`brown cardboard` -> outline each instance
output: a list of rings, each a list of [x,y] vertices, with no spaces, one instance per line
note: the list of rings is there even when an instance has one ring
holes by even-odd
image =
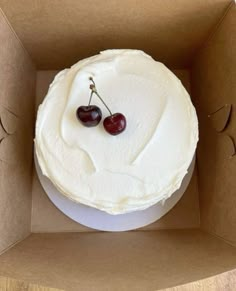
[[[236,271],[235,270],[231,271],[222,273],[222,274],[201,280],[196,281],[198,282],[193,282],[186,284],[168,288],[155,290],[158,291],[215,291],[230,290],[234,290],[236,283]],[[1,290],[5,291],[9,290],[40,291],[65,291],[65,290],[46,287],[41,286],[33,284],[27,283],[24,281],[16,280],[11,278],[5,277],[0,277],[0,286]]]
[[[224,105],[211,113],[207,116],[211,119],[212,125],[215,129],[217,132],[221,132],[225,130],[228,125],[229,124],[232,111],[232,104],[224,104]]]
[[[65,290],[40,286],[38,285],[27,283],[23,281],[17,280],[10,278],[4,277],[0,277],[0,290],[3,291],[9,291],[13,290],[18,291],[63,291]]]
[[[230,290],[234,290],[236,285],[236,270],[226,272],[217,276],[215,276],[202,280],[198,280],[197,282],[193,282],[188,284],[178,286],[165,289],[161,289],[161,291],[219,291]]]
[[[16,129],[17,129],[17,125],[19,121],[19,117],[12,112],[4,108],[1,108],[0,111],[1,119],[1,123],[2,127],[6,133],[11,134],[15,133]]]
[[[90,291],[117,290],[156,290],[183,284],[215,275],[236,267],[236,249],[220,240],[198,230],[182,230],[170,231],[165,230],[161,231],[114,233],[85,233],[63,234],[34,234],[0,257],[0,273],[4,276],[11,277],[40,285],[64,289],[70,291],[86,290]]]
[[[236,69],[236,6],[229,0],[203,0],[195,1],[179,0],[155,1],[99,1],[99,5],[93,1],[60,1],[12,0],[0,0],[0,4],[20,38],[18,39],[4,17],[0,14],[0,159],[0,252],[22,239],[30,233],[30,223],[33,231],[79,231],[85,233],[33,234],[0,256],[0,275],[8,279],[0,279],[0,289],[17,290],[51,290],[47,286],[70,291],[77,290],[158,290],[176,286],[175,290],[234,290],[236,263],[236,233],[235,188],[236,158],[235,151],[236,129],[235,117]],[[142,231],[119,233],[90,232],[66,218],[49,202],[34,178],[33,192],[31,188],[33,123],[36,71],[20,41],[22,41],[39,68],[50,68],[54,70],[66,67],[82,57],[96,53],[102,49],[120,47],[141,48],[172,68],[179,67],[189,69],[178,71],[181,79],[188,80],[188,72],[192,70],[191,87],[200,122],[200,140],[197,158],[198,166],[187,193],[174,209],[161,220]],[[162,228],[197,227],[198,205],[198,190],[200,197],[200,217],[202,230],[156,230]],[[214,120],[207,116],[225,104],[232,104],[232,112],[228,123],[227,112],[214,115]],[[55,72],[43,72],[37,75],[38,85],[41,78],[48,82]],[[32,191],[33,193],[32,220],[30,219]],[[38,86],[37,92],[42,91],[46,89]],[[14,281],[8,278],[19,279]]]
[[[234,139],[230,136],[226,134],[220,134],[222,135],[218,135],[217,142],[217,155],[220,161],[221,160],[222,160],[234,158],[235,152],[235,144]]]
[[[11,245],[29,235],[30,231],[31,199],[31,183],[32,161],[32,145],[34,114],[33,115],[34,101],[35,79],[35,70],[28,55],[11,29],[0,10],[0,82],[1,86],[0,95],[1,140],[0,147],[0,194],[0,253]]]
[[[52,204],[42,188],[34,170],[33,180],[32,197],[32,206],[31,229],[32,232],[67,232],[72,231],[74,232],[94,231],[73,221],[67,217]],[[198,228],[200,223],[199,214],[198,189],[197,186],[197,171],[194,171],[193,177],[184,195],[178,204],[165,216],[156,222],[141,229],[141,230],[162,229],[169,229]],[[49,85],[52,81],[57,71],[38,71],[37,74],[36,103],[36,111],[40,103],[41,103],[47,92]],[[174,72],[182,81],[187,90],[190,92],[189,70],[174,70]]]
[[[192,57],[208,36],[210,32],[219,19],[231,0],[210,0],[200,1],[178,0],[155,0],[138,1],[134,0],[125,1],[110,0],[109,3],[105,0],[95,3],[91,0],[85,1],[70,0],[61,2],[44,0],[0,0],[0,4],[16,32],[32,57],[38,68],[43,69],[61,69],[74,63],[79,59],[93,55],[106,48],[139,48],[173,68],[183,68],[188,67]]]
[[[236,244],[236,210],[235,212],[236,198],[235,192],[236,186],[236,181],[235,177],[236,169],[236,158],[228,159],[229,146],[228,142],[222,142],[222,133],[217,134],[207,116],[211,112],[225,104],[233,104],[231,120],[224,133],[232,137],[235,142],[236,138],[235,106],[236,86],[236,52],[236,8],[233,4],[222,22],[219,28],[203,49],[199,53],[193,66],[192,87],[197,106],[200,123],[200,141],[198,149],[199,185],[201,216],[201,224],[204,229],[217,235],[227,240],[231,243]],[[221,153],[225,150],[225,154]]]

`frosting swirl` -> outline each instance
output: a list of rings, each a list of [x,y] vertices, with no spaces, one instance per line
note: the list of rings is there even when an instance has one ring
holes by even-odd
[[[198,139],[198,125],[196,113],[188,94],[177,77],[162,64],[153,60],[150,56],[141,51],[135,50],[107,50],[95,56],[80,61],[69,69],[61,71],[55,78],[49,89],[48,93],[40,107],[37,115],[35,144],[38,161],[43,173],[51,180],[61,193],[73,200],[105,211],[111,214],[119,214],[144,209],[160,201],[168,198],[173,192],[179,188],[193,157]],[[121,112],[127,117],[127,128],[123,133],[117,136],[108,135],[104,130],[101,122],[97,127],[87,128],[80,124],[76,118],[76,110],[79,106],[88,104],[90,79],[91,75],[95,79],[97,88],[113,112]],[[93,97],[92,104],[99,106],[105,114],[106,110],[97,98]]]

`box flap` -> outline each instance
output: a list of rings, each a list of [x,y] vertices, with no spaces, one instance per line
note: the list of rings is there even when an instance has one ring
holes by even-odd
[[[30,231],[31,200],[32,144],[34,116],[34,100],[35,78],[35,70],[28,55],[15,35],[9,26],[0,9],[0,85],[0,126],[1,130],[0,147],[0,225],[0,253],[13,244],[29,235]]]
[[[200,1],[178,0],[164,0],[151,1],[153,0],[139,1],[134,0],[124,1],[112,0],[108,2],[103,0],[96,4],[92,0],[82,1],[72,0],[63,2],[43,0],[39,1],[33,0],[0,0],[0,4],[16,32],[37,65],[41,69],[60,69],[71,65],[80,59],[96,54],[102,50],[110,48],[132,48],[141,49],[155,58],[173,68],[183,68],[188,67],[192,57],[210,33],[212,27],[216,24],[231,0],[204,0]]]
[[[236,268],[236,249],[220,240],[206,233],[196,230],[188,230],[168,231],[158,231],[114,233],[34,234],[0,257],[0,274],[6,276],[45,286],[49,286],[70,291],[76,291],[81,290],[85,291],[124,290],[156,290],[183,284],[219,274]]]
[[[217,30],[207,44],[200,52],[195,61],[193,68],[192,88],[200,122],[200,140],[198,154],[199,178],[199,185],[201,216],[201,224],[204,229],[226,239],[232,244],[236,244],[236,213],[235,209],[236,201],[236,181],[235,177],[236,169],[236,158],[235,154],[236,134],[235,109],[236,85],[236,5],[232,4]],[[218,112],[214,115],[215,121],[211,120],[208,116],[210,114],[221,107],[225,112]],[[229,111],[224,109],[226,104],[232,105],[231,113],[229,119]]]

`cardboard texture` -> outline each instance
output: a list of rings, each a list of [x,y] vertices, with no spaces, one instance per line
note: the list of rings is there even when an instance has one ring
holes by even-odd
[[[23,281],[17,280],[15,280],[11,278],[4,277],[0,277],[0,290],[3,291],[9,291],[13,290],[20,291],[64,291],[60,289],[58,289],[45,287],[33,284],[27,283]]]
[[[236,285],[236,270],[232,271],[226,272],[225,273],[205,279],[190,283],[174,287],[155,290],[158,291],[216,291],[229,290],[233,290]],[[65,290],[46,287],[41,286],[33,284],[27,283],[24,281],[17,280],[10,278],[4,277],[0,277],[0,285],[1,291],[14,290],[21,291],[65,291]]]
[[[45,286],[64,289],[70,291],[86,290],[90,291],[117,290],[156,290],[183,284],[215,275],[236,267],[236,249],[220,240],[198,230],[182,230],[170,231],[164,230],[162,231],[134,232],[116,233],[91,233],[57,234],[34,234],[1,256],[0,273],[4,276],[10,277]]]
[[[32,207],[31,230],[33,232],[63,232],[74,231],[72,232],[81,231],[94,231],[94,230],[79,224],[68,218],[52,204],[43,189],[39,181],[34,168],[32,198]],[[187,190],[177,205],[166,215],[156,222],[141,229],[141,230],[160,229],[195,228],[199,227],[200,222],[199,217],[199,208],[197,182],[197,171],[194,171],[193,177]],[[36,101],[36,112],[39,105],[47,93],[49,85],[58,71],[38,71],[37,74]],[[189,71],[185,70],[174,70],[174,72],[182,81],[187,90],[190,92],[190,88]]]
[[[217,132],[221,132],[225,130],[228,124],[229,124],[232,111],[232,104],[226,104],[224,105],[215,111],[209,114],[208,117],[209,117],[211,121],[213,126]]]
[[[8,0],[0,0],[0,4],[14,29],[10,25],[0,11],[0,204],[0,253],[6,251],[0,258],[0,290],[50,291],[54,288],[71,291],[85,290],[160,290],[177,291],[181,290],[234,291],[236,284],[236,210],[236,179],[236,125],[235,121],[236,71],[236,6],[231,0],[208,0],[190,1],[186,0],[166,1],[117,1],[80,1],[72,0],[64,1]],[[197,156],[197,170],[186,193],[173,210],[160,220],[141,231],[118,233],[93,232],[67,218],[51,204],[39,184],[32,166],[33,133],[35,113],[35,94],[37,104],[44,95],[48,85],[59,68],[68,67],[79,59],[94,54],[104,48],[141,48],[170,67],[183,69],[174,71],[191,93],[198,112],[200,124],[200,139]],[[199,228],[194,230],[157,230],[158,228]],[[78,233],[42,234],[30,234],[32,228],[32,232],[74,232]],[[37,72],[31,61],[31,56],[38,70],[43,69]],[[200,209],[200,229],[199,224],[199,205]]]
[[[178,0],[158,0],[154,1],[150,0],[142,1],[131,0],[127,1],[121,0],[100,1],[96,4],[91,0],[84,1],[70,0],[57,1],[39,0],[0,0],[0,3],[9,20],[39,69],[61,69],[71,65],[82,58],[90,56],[108,48],[139,48],[173,68],[183,68],[188,67],[194,54],[203,43],[231,0],[210,0],[200,1]]]
[[[198,148],[199,185],[201,216],[201,225],[204,229],[217,235],[227,240],[232,244],[236,244],[236,210],[235,212],[236,198],[235,192],[236,186],[236,181],[235,177],[236,169],[236,158],[228,159],[233,146],[232,143],[236,141],[235,105],[236,99],[236,25],[236,6],[232,5],[222,22],[219,28],[213,36],[199,53],[194,63],[192,74],[192,86],[196,105],[200,122],[200,142]],[[226,104],[233,104],[231,118],[229,123],[223,133],[217,133],[212,123],[208,118],[208,114]],[[229,140],[223,136],[227,135],[232,137],[231,145],[229,145]]]
[[[174,287],[165,289],[161,289],[161,291],[215,291],[234,290],[236,285],[236,270],[232,271],[226,272],[220,275],[211,277],[206,279],[179,286]]]
[[[28,55],[11,29],[0,10],[0,88],[0,116],[1,122],[0,126],[1,130],[0,155],[0,218],[0,253],[11,245],[30,234],[31,196],[32,151],[32,144],[34,116],[34,111],[35,69]]]

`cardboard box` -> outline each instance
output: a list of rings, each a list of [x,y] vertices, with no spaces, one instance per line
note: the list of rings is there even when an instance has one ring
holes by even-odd
[[[235,97],[236,93],[236,6],[232,0],[212,0],[120,1],[116,0],[98,1],[0,0],[0,106],[0,254],[0,290],[201,290],[236,290],[236,147]],[[189,187],[180,202],[162,219],[141,230],[123,233],[109,233],[97,232],[77,224],[66,217],[51,204],[38,182],[33,165],[33,143],[35,116],[35,108],[43,97],[51,80],[57,71],[71,65],[80,59],[97,53],[108,48],[135,48],[143,50],[165,64],[176,73],[190,92],[197,110],[200,126],[200,140],[197,153],[197,166]]]

